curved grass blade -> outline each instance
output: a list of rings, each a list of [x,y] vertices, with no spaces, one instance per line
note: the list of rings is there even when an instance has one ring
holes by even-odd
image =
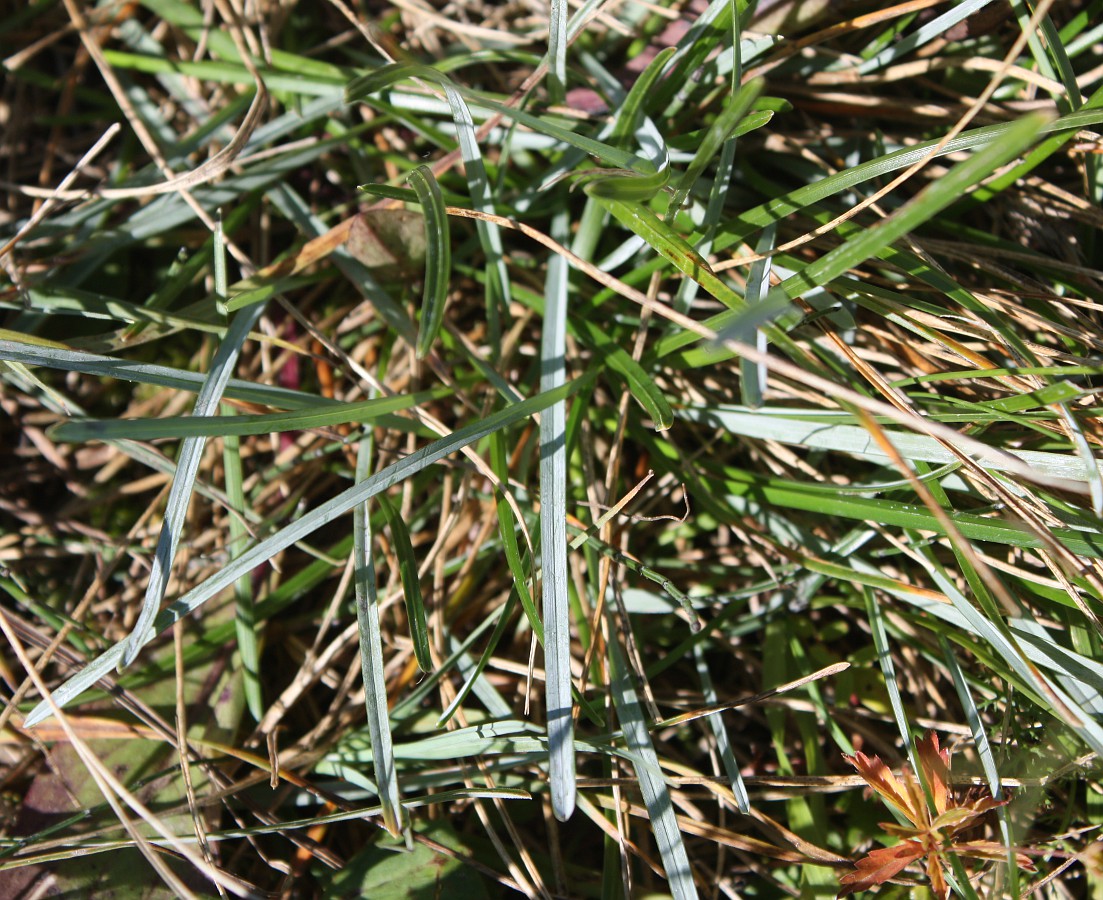
[[[431,170],[425,166],[420,166],[408,175],[409,182],[416,192],[425,212],[426,244],[426,269],[421,318],[417,340],[417,356],[422,359],[428,354],[441,329],[447,300],[451,270],[451,255],[447,216],[444,201],[438,184]]]
[[[346,98],[350,103],[364,98],[398,81],[410,78],[420,78],[442,84],[447,82],[474,104],[501,115],[512,121],[559,140],[588,154],[615,168],[630,170],[639,174],[654,174],[655,168],[648,160],[577,133],[536,116],[483,97],[450,81],[439,71],[427,66],[403,64],[392,64],[381,68],[351,82],[346,89]]]
[[[566,529],[567,493],[566,407],[564,402],[558,402],[543,413],[540,423],[540,534],[542,581],[542,602],[545,634],[546,712],[550,754],[549,763],[553,813],[561,821],[566,821],[574,811],[576,791],[570,662],[570,633]],[[541,390],[545,393],[565,384],[566,312],[570,270],[564,257],[556,255],[549,261],[546,284],[544,326],[541,347]],[[566,211],[559,211],[552,220],[551,235],[561,242],[567,238],[568,220]]]
[[[524,568],[516,533],[517,525],[512,508],[504,496],[499,495],[496,505],[498,514],[499,529],[508,566],[526,616],[540,644],[544,645],[544,626],[529,587],[530,579]],[[490,436],[491,465],[505,490],[509,482],[508,459],[504,437],[499,431]]]
[[[150,440],[161,438],[197,438],[252,435],[320,428],[348,423],[362,423],[451,394],[451,389],[435,388],[412,394],[378,398],[350,403],[332,402],[322,408],[271,414],[211,416],[201,419],[194,417],[167,417],[163,419],[79,420],[60,423],[50,429],[50,437],[60,441],[109,440],[127,439]]]
[[[391,735],[382,651],[375,569],[372,551],[372,531],[367,501],[353,507],[354,561],[354,586],[368,727],[371,740],[374,775],[386,827],[392,835],[398,835],[402,828],[402,810]],[[370,471],[373,443],[370,430],[365,430],[358,449],[356,480],[358,484],[366,480]]]
[[[130,382],[163,386],[193,392],[200,391],[205,379],[202,374],[157,365],[131,361],[93,353],[65,348],[31,344],[29,336],[19,340],[0,340],[0,360],[18,361],[28,365],[41,366],[114,378]],[[314,408],[339,402],[323,397],[281,387],[229,379],[223,396],[254,403],[290,409]]]
[[[675,46],[661,49],[635,81],[617,110],[616,119],[609,137],[611,142],[618,146],[623,146],[635,132],[639,124],[641,116],[646,113],[645,104],[653,98],[653,86],[676,51]]]
[[[564,400],[591,382],[595,376],[590,373],[561,387],[509,406],[426,446],[389,466],[362,482],[352,486],[251,548],[223,569],[182,596],[156,616],[152,626],[139,639],[143,645],[229,586],[239,577],[346,513],[354,507],[464,447]],[[61,707],[69,703],[110,672],[122,657],[127,642],[123,641],[111,647],[53,692],[54,701]],[[43,701],[34,708],[25,721],[27,728],[42,721],[51,713],[49,704]]]
[[[165,515],[154,557],[143,605],[120,660],[124,668],[132,663],[144,642],[145,635],[157,613],[166,590],[170,571],[174,562],[206,439],[202,437],[186,438],[182,443],[175,476],[168,497]],[[196,400],[194,411],[195,416],[210,416],[216,409],[244,342],[265,308],[265,304],[259,304],[235,316],[213,358],[207,378]],[[220,228],[215,233],[214,261],[216,290],[224,292],[226,288],[225,257]]]
[[[377,502],[386,519],[391,533],[393,548],[397,556],[415,657],[423,672],[431,672],[433,668],[430,651],[427,622],[416,562],[408,530],[400,512],[385,494],[379,494]]]
[[[489,214],[496,212],[482,155],[476,137],[473,117],[464,99],[451,83],[445,82],[443,86],[455,125],[473,208]],[[483,251],[487,259],[486,304],[492,339],[497,333],[500,310],[508,311],[512,297],[509,272],[504,259],[504,250],[500,226],[477,218],[475,225]]]
[[[634,398],[652,418],[658,430],[666,430],[673,423],[673,411],[665,396],[641,365],[620,347],[595,324],[579,316],[571,325],[594,349],[598,357],[611,369],[624,377]]]

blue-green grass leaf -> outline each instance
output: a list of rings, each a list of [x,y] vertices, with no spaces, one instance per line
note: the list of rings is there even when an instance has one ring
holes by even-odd
[[[380,629],[376,576],[372,551],[372,531],[367,501],[354,505],[352,512],[353,520],[354,585],[368,729],[371,738],[374,774],[382,809],[385,826],[392,835],[400,834],[402,827],[402,809],[393,749]],[[373,447],[372,433],[368,430],[363,435],[358,450],[356,480],[359,485],[369,477]]]
[[[594,375],[588,374],[548,393],[542,393],[492,414],[426,446],[389,466],[364,481],[349,488],[252,547],[223,569],[185,594],[157,615],[152,626],[142,637],[141,644],[146,643],[228,587],[239,577],[347,512],[354,507],[464,447],[545,409],[556,402],[565,399],[591,382]],[[69,703],[110,672],[123,656],[124,642],[111,647],[53,692],[54,701],[63,706]],[[28,716],[25,724],[30,727],[51,715],[50,705],[43,700]]]

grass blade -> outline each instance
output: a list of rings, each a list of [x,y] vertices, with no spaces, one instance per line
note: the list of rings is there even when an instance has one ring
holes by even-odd
[[[575,770],[570,661],[571,635],[568,601],[567,543],[566,538],[567,484],[566,403],[558,402],[543,413],[540,423],[540,534],[546,687],[547,724],[550,750],[550,776],[553,812],[561,822],[569,819],[575,808]],[[544,328],[541,346],[541,389],[544,394],[565,384],[566,321],[569,269],[565,258],[556,255],[549,263],[546,286]],[[566,214],[560,212],[553,221],[552,236],[561,241],[565,239],[568,225]]]
[[[168,417],[161,419],[76,420],[52,426],[50,433],[54,439],[66,441],[177,438],[191,439],[230,435],[241,436],[321,428],[349,423],[363,423],[452,394],[452,390],[444,388],[435,388],[407,395],[399,395],[346,403],[332,400],[321,408],[283,413],[244,415],[210,416],[200,420],[193,417]]]
[[[255,602],[251,573],[246,573],[236,580],[233,588],[236,608],[235,627],[243,674],[246,704],[255,721],[259,723],[263,719],[264,707],[260,671],[260,654],[257,633]],[[236,435],[227,435],[224,439],[223,461],[225,473],[226,492],[232,514],[229,518],[229,544],[231,560],[243,551],[250,537],[245,521],[246,500],[244,495],[240,443]],[[231,407],[225,406],[226,411],[230,413]]]
[[[367,501],[355,505],[352,511],[354,530],[354,585],[368,726],[371,739],[373,769],[385,825],[392,835],[400,834],[403,826],[401,801],[392,743],[384,669],[370,519]],[[359,444],[356,477],[357,483],[361,483],[369,477],[373,447],[372,435],[367,431]]]
[[[427,356],[441,329],[448,296],[451,267],[451,254],[448,223],[443,196],[432,172],[427,166],[420,166],[408,175],[409,182],[416,192],[424,210],[426,235],[425,281],[420,325],[417,340],[417,354],[420,359]]]
[[[611,677],[610,686],[618,717],[633,764],[673,897],[677,900],[689,900],[698,896],[687,854],[667,786],[663,778],[657,755],[618,639],[614,638],[607,643]],[[610,606],[606,606],[610,634],[617,635],[620,631]]]
[[[433,670],[429,641],[427,622],[416,561],[408,530],[400,512],[384,494],[379,494],[377,501],[386,519],[392,538],[392,544],[398,562],[415,657],[421,670],[427,673]]]
[[[205,437],[196,437],[183,440],[174,477],[141,611],[129,637],[120,663],[124,667],[130,665],[149,636],[148,631],[156,616],[167,587],[169,576],[176,554],[205,444]],[[232,322],[212,361],[208,375],[196,400],[193,412],[196,417],[211,415],[216,410],[243,344],[265,307],[259,304],[250,310],[239,313]],[[215,256],[216,282],[224,291],[226,284],[224,262],[220,242],[216,240]]]
[[[224,569],[186,593],[155,617],[152,629],[144,635],[143,644],[221,592],[243,574],[347,512],[357,504],[365,501],[460,449],[498,430],[543,410],[585,386],[593,376],[588,376],[506,408],[433,443],[387,467],[361,483],[347,489],[286,527],[252,547]],[[52,693],[56,704],[65,706],[110,672],[123,657],[125,641],[110,648]],[[44,700],[24,720],[27,728],[50,716],[50,707]]]

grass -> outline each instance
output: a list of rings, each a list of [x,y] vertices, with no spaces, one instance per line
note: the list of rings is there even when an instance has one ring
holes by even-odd
[[[200,5],[160,0],[85,10],[67,0],[6,13],[0,307],[0,563],[2,662],[0,894],[240,896],[834,897],[840,890],[877,889],[882,896],[1089,897],[1103,892],[1097,831],[1103,820],[1103,527],[1100,219],[1103,2],[755,3],[597,6],[309,4]],[[900,772],[901,803],[876,757]]]

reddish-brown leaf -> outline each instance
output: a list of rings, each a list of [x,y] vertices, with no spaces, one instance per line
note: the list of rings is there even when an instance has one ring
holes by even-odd
[[[948,749],[940,750],[937,734],[932,730],[926,737],[917,743],[917,754],[920,767],[931,791],[936,812],[939,816],[947,810],[950,794],[950,754]]]
[[[879,757],[869,757],[857,750],[853,756],[844,755],[844,759],[855,767],[864,780],[888,803],[911,821],[918,827],[924,827],[927,823],[925,804],[919,810],[914,806],[911,794]]]
[[[933,851],[927,858],[927,868],[931,892],[937,900],[949,900],[949,888],[944,875],[939,854]]]
[[[960,842],[953,845],[953,849],[959,856],[996,861],[1007,861],[1007,848],[998,842],[977,840],[977,841]],[[1026,871],[1035,872],[1035,866],[1029,856],[1023,851],[1015,850],[1015,856],[1018,867]]]
[[[856,861],[854,872],[848,873],[840,878],[840,883],[843,887],[838,894],[839,898],[847,896],[858,891],[868,890],[889,880],[913,862],[925,856],[925,849],[920,843],[913,841],[904,841],[896,846],[874,850],[864,857]]]

